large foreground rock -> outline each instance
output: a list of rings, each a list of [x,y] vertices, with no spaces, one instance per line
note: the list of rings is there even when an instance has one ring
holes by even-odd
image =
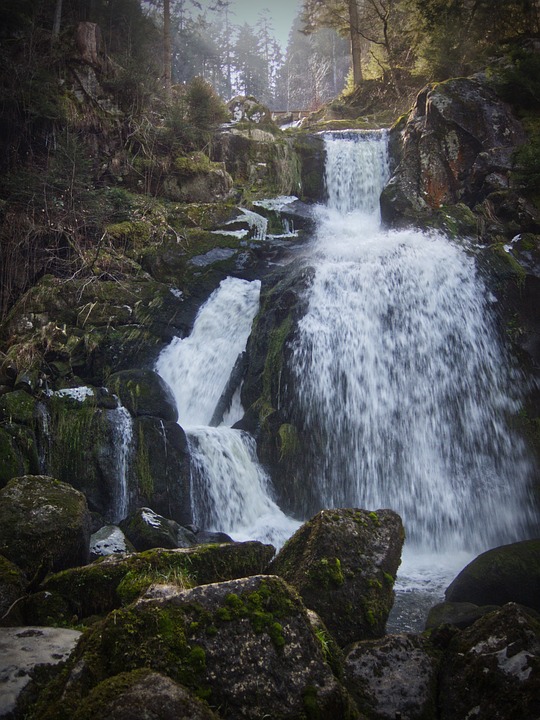
[[[39,569],[56,571],[86,563],[89,557],[90,517],[85,497],[71,486],[47,476],[24,476],[12,479],[0,492],[0,548],[2,553],[31,577]]]
[[[14,711],[21,694],[30,682],[33,671],[39,666],[41,674],[66,660],[72,652],[82,633],[74,630],[40,627],[0,628],[0,718],[9,716]]]
[[[394,600],[393,585],[400,562],[404,533],[400,517],[390,509],[373,512],[357,509],[322,510],[292,536],[272,563],[270,570],[284,578],[296,588],[307,606],[318,613],[341,647],[357,640],[380,637],[384,634],[386,622]]]
[[[60,681],[47,689],[33,715],[44,720],[72,718],[75,710],[94,687],[107,678],[141,668],[148,668],[166,675],[206,700],[224,719],[299,718],[357,718],[346,692],[336,679],[324,658],[322,648],[310,625],[305,608],[296,594],[282,579],[272,576],[256,576],[182,591],[164,584],[153,586],[147,595],[128,607],[113,613],[86,636]]]
[[[509,602],[516,602],[540,611],[540,539],[524,541],[503,546],[487,551],[476,558],[463,569],[446,590],[445,597],[448,602],[467,602],[479,605],[502,605]]]
[[[535,612],[511,603],[477,621],[473,626],[455,636],[449,647],[450,652],[442,664],[439,704],[441,720],[463,720],[467,718],[478,720],[507,720],[514,718],[521,720],[538,720],[540,709],[540,618]]]
[[[438,654],[426,639],[417,635],[390,635],[380,640],[357,642],[348,649],[345,659],[345,683],[361,710],[374,720],[395,720],[395,718],[407,718],[407,720],[423,720],[436,717],[437,693],[437,676],[439,665]]]

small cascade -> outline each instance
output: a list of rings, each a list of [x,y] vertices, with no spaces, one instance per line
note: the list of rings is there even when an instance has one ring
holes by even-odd
[[[208,529],[226,532],[236,540],[257,539],[280,546],[300,524],[284,515],[272,499],[269,479],[257,460],[254,441],[249,434],[226,426],[209,427],[237,360],[244,350],[259,304],[260,282],[227,278],[200,309],[190,337],[173,340],[158,358],[156,370],[171,387],[177,402],[180,423],[187,433],[192,461],[192,504],[195,522]],[[237,388],[224,421],[235,422],[243,416]]]
[[[112,445],[114,452],[113,464],[116,483],[113,505],[111,509],[111,522],[118,523],[128,515],[129,507],[128,480],[129,463],[133,439],[133,420],[127,409],[119,404],[116,409],[106,411],[112,434]]]

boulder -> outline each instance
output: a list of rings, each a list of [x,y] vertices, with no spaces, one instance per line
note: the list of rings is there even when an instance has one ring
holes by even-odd
[[[184,547],[190,547],[196,544],[195,535],[190,531],[172,520],[159,515],[149,508],[145,507],[138,509],[122,522],[120,527],[137,551],[143,551],[155,548],[166,548],[170,549]]]
[[[405,126],[400,122],[393,133],[401,135],[400,162],[381,199],[381,208],[384,221],[391,225],[421,224],[432,218],[441,207],[464,203],[471,208],[495,191],[510,186],[511,159],[513,150],[526,139],[523,127],[510,108],[496,93],[483,75],[467,78],[459,78],[428,86],[421,91]]]
[[[345,684],[361,711],[371,720],[395,720],[395,718],[407,718],[407,720],[424,720],[437,718],[437,676],[439,668],[439,658],[427,639],[419,635],[403,634],[401,635],[390,635],[380,640],[363,641],[353,644],[347,651],[345,658]]]
[[[256,719],[265,717],[296,718],[358,718],[346,692],[336,679],[324,659],[321,648],[310,626],[305,609],[295,592],[281,579],[273,576],[254,576],[247,578],[197,587],[182,591],[168,585],[153,585],[146,595],[128,607],[113,613],[86,635],[63,675],[62,682],[50,687],[42,700],[47,708],[41,718],[72,718],[75,710],[98,683],[119,673],[144,668],[164,674],[202,698],[225,719]]]
[[[441,720],[462,720],[467,717],[479,720],[507,720],[514,717],[523,720],[537,720],[538,716],[540,692],[540,618],[538,614],[514,603],[510,603],[478,620],[475,624],[455,636],[441,665],[439,703]]]
[[[450,625],[462,629],[466,628],[473,624],[480,618],[488,613],[498,609],[498,605],[488,605],[480,606],[467,602],[444,602],[436,605],[431,608],[427,617],[425,625],[425,630],[432,630],[443,625]]]
[[[66,661],[73,651],[82,633],[74,630],[42,627],[14,627],[0,629],[0,718],[12,718],[23,693],[28,693],[34,672],[38,668],[41,675],[54,673],[57,666]],[[16,717],[23,717],[17,713]]]
[[[131,369],[112,374],[107,380],[106,387],[113,393],[118,396],[122,404],[134,416],[150,416],[157,417],[163,420],[175,422],[179,419],[175,400],[171,390],[165,381],[154,371],[150,369]]]
[[[85,497],[71,486],[47,476],[25,476],[13,479],[0,492],[0,547],[4,555],[31,577],[37,572],[49,570],[57,571],[86,563],[89,557],[90,517]]]
[[[401,559],[404,531],[400,517],[390,509],[373,512],[357,509],[334,509],[322,511],[298,530],[287,542],[270,566],[270,572],[281,576],[297,589],[306,605],[318,614],[341,647],[358,640],[380,637],[384,634],[386,622],[394,600],[393,584]]]
[[[540,611],[540,539],[536,539],[505,545],[483,553],[466,566],[453,581],[445,592],[446,600],[453,603],[466,602],[481,605],[502,605],[509,602],[519,603]]]
[[[154,549],[131,555],[111,555],[84,567],[70,569],[50,576],[42,583],[40,591],[51,595],[45,599],[49,607],[55,598],[60,598],[68,607],[69,612],[58,602],[58,608],[61,614],[59,621],[74,615],[81,619],[93,615],[103,614],[133,601],[153,583],[167,582],[183,589],[200,584],[213,583],[260,573],[265,571],[274,553],[273,546],[252,542],[193,547],[174,550]]]
[[[90,536],[90,559],[91,561],[114,554],[122,554],[135,552],[135,548],[125,536],[121,529],[117,526],[113,525],[106,525]]]
[[[167,676],[150,670],[143,669],[125,673],[121,673],[98,684],[81,703],[73,716],[73,720],[94,720],[101,718],[112,720],[218,720],[218,716],[210,710],[206,703]]]

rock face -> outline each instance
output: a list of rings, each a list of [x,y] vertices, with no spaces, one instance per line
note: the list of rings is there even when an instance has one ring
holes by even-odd
[[[159,418],[166,421],[176,422],[179,418],[175,400],[171,390],[166,383],[155,371],[148,369],[132,369],[113,374],[109,377],[106,385],[111,392],[118,396],[122,404],[134,416],[150,416]]]
[[[367,641],[356,643],[348,649],[345,659],[345,683],[361,711],[374,720],[394,720],[401,717],[410,720],[423,720],[436,717],[437,694],[436,695],[439,660],[438,655],[424,637],[415,635],[390,635],[381,640]]]
[[[21,570],[15,565],[4,557],[0,555],[0,624],[4,624],[4,619],[13,603],[24,594],[27,583]]]
[[[393,585],[400,562],[404,533],[400,517],[391,510],[368,511],[355,509],[323,510],[297,531],[289,540],[271,564],[270,571],[284,578],[298,590],[305,604],[319,615],[341,647],[358,640],[380,637],[384,634],[387,618],[393,604]]]
[[[479,605],[502,605],[509,602],[519,603],[540,611],[540,538],[507,545],[492,549],[482,554],[465,567],[446,590],[445,597],[450,602],[467,602]]]
[[[38,665],[42,674],[44,670],[50,669],[67,659],[73,651],[82,633],[78,631],[58,628],[32,627],[19,627],[15,628],[0,628],[0,718],[11,717],[21,694],[31,681],[32,672]]]
[[[47,476],[25,476],[12,479],[0,493],[0,548],[5,557],[12,561],[30,577],[41,568],[56,571],[86,563],[89,557],[90,517],[85,497],[71,486]]]
[[[90,559],[91,561],[114,554],[123,554],[136,551],[133,546],[120,529],[120,528],[114,525],[106,525],[91,535],[90,542]]]
[[[357,718],[347,695],[324,660],[321,647],[310,626],[305,609],[295,593],[281,579],[271,576],[256,576],[238,580],[199,587],[183,592],[169,586],[153,586],[146,596],[130,606],[111,615],[85,639],[63,677],[63,687],[56,685],[56,698],[47,697],[47,709],[42,718],[66,718],[95,685],[108,677],[145,667],[164,674],[203,698],[225,718],[249,718],[257,720],[266,716],[285,718],[315,717],[320,718]]]
[[[441,666],[442,672],[440,683],[440,716],[442,720],[462,720],[467,717],[481,720],[505,720],[518,717],[522,720],[535,720],[538,716],[540,692],[540,627],[538,615],[520,606],[511,603],[479,620],[471,627],[456,636],[450,645],[451,652]]]
[[[452,625],[461,629],[465,629],[474,623],[481,617],[498,609],[497,605],[489,605],[479,606],[473,603],[465,602],[444,602],[436,605],[431,608],[428,615],[425,627],[427,631],[443,625]]]
[[[509,187],[513,153],[516,146],[524,142],[526,137],[522,127],[507,104],[502,101],[482,77],[454,79],[427,87],[418,95],[415,106],[405,126],[398,129],[403,132],[401,161],[381,200],[383,219],[391,225],[399,225],[405,222],[417,222],[441,207],[461,203],[471,206],[483,200],[493,192]]]

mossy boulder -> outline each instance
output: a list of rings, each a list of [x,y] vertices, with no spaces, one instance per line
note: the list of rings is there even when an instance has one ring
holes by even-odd
[[[540,611],[540,538],[506,545],[487,551],[479,556],[463,569],[446,590],[445,595],[447,602],[467,602],[479,605],[502,605],[509,602],[519,603]]]
[[[467,717],[482,720],[507,720],[514,717],[523,720],[535,720],[538,716],[538,700],[540,696],[540,615],[514,603],[509,603],[500,609],[483,617],[468,629],[457,633],[450,643],[441,666],[439,704],[441,720],[462,720]]]
[[[152,584],[158,582],[167,582],[184,588],[257,574],[266,569],[274,553],[274,547],[254,542],[198,546],[174,550],[156,549],[125,556],[111,555],[86,566],[65,571],[51,576],[44,581],[41,587],[42,591],[60,596],[67,602],[71,613],[81,619],[106,613],[134,600]]]
[[[115,611],[88,633],[59,680],[51,684],[42,695],[30,717],[46,720],[72,718],[76,709],[99,683],[120,673],[145,668],[166,675],[203,699],[224,718],[261,718],[267,716],[285,718],[358,718],[345,691],[332,674],[307,618],[305,609],[297,595],[282,579],[271,576],[254,576],[181,591],[168,585],[153,585],[145,596],[128,607]]]
[[[4,486],[11,478],[27,474],[38,474],[41,469],[39,461],[38,446],[34,430],[26,426],[9,422],[0,422],[0,457],[2,461],[0,465],[0,487]]]
[[[113,393],[118,396],[123,406],[127,408],[133,416],[151,416],[161,418],[162,420],[176,422],[178,418],[178,413],[175,400],[171,390],[165,381],[154,371],[150,369],[130,369],[113,374],[107,380],[106,387]]]
[[[427,639],[419,635],[401,634],[387,636],[383,639],[358,642],[347,649],[345,660],[345,684],[361,711],[371,720],[394,720],[401,717],[411,720],[434,720],[438,717],[437,708],[437,680],[440,658]]]
[[[373,512],[357,509],[323,510],[298,530],[287,542],[271,564],[270,571],[282,577],[297,589],[306,605],[318,613],[338,643],[342,647],[354,641],[379,637],[384,634],[386,622],[394,600],[393,585],[401,559],[404,531],[400,517],[390,509]]]
[[[323,201],[325,197],[324,176],[325,153],[324,146],[324,141],[320,135],[300,134],[294,138],[294,149],[299,158],[300,170],[300,181],[301,185],[300,196],[302,200],[319,202]]]
[[[120,523],[120,527],[137,551],[143,551],[155,548],[165,548],[172,549],[182,547],[190,547],[196,544],[195,535],[171,519],[163,517],[147,507],[138,509]]]
[[[125,673],[121,673],[105,680],[96,686],[82,702],[73,715],[73,720],[94,720],[105,717],[109,720],[193,720],[218,720],[218,716],[210,710],[207,704],[192,693],[165,675],[145,669]]]
[[[86,563],[89,555],[90,517],[85,497],[71,486],[47,476],[25,476],[13,479],[0,492],[0,548],[3,555],[13,562],[31,578],[39,569],[56,571]]]

